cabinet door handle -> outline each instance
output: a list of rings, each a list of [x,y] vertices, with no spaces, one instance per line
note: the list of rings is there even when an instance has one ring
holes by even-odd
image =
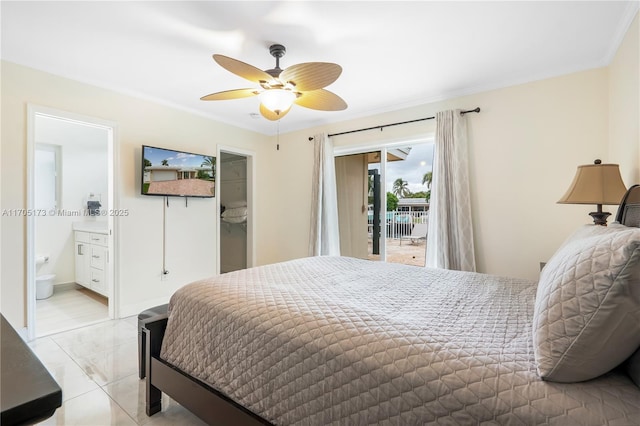
[[[95,255],[91,256],[95,259],[99,259],[101,257],[97,255]]]
[[[92,282],[99,283],[100,281],[96,279],[92,279]]]
[[[77,250],[77,254],[80,255],[84,255],[83,250],[82,252],[83,244],[78,244]]]

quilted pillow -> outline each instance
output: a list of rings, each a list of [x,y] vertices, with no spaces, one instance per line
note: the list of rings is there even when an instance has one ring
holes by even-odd
[[[614,368],[630,356],[640,345],[640,283],[638,279],[640,267],[640,229],[616,226],[611,228],[599,227],[588,231],[582,230],[570,237],[547,263],[541,274],[536,297],[533,321],[534,351],[539,375],[545,380],[563,382],[574,382],[592,379]]]
[[[559,251],[567,245],[578,240],[579,240],[595,236],[603,235],[621,231],[630,230],[631,228],[620,224],[615,222],[605,226],[598,225],[592,224],[588,224],[584,225],[579,228],[571,235],[564,241],[557,251]]]

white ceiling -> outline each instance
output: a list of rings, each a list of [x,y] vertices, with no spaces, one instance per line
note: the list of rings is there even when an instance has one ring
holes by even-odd
[[[344,112],[315,111],[296,106],[279,123],[281,133],[413,106],[438,100],[602,66],[608,65],[638,8],[638,1],[439,2],[423,1],[309,1],[287,2],[202,1],[80,2],[1,2],[1,59],[183,109],[264,134],[276,134],[277,124],[258,117],[258,98],[208,102],[198,100],[201,96],[218,91],[251,87],[251,83],[219,67],[210,56],[217,52],[267,70],[276,64],[267,47],[276,42],[285,45],[288,53],[281,59],[281,67],[311,61],[336,62],[344,68],[339,80],[326,88],[342,97],[350,105]]]

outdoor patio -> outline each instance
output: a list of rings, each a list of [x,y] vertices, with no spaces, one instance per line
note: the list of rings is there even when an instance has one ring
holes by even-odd
[[[413,243],[407,240],[402,241],[402,245],[400,245],[400,240],[389,238],[386,240],[387,262],[404,264],[416,266],[424,266],[425,262],[425,253],[426,245],[424,240]],[[370,254],[368,258],[371,260],[379,260],[381,256]],[[372,241],[368,240],[368,252],[372,254]]]

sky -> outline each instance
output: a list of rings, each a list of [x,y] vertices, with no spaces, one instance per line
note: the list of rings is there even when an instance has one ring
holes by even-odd
[[[153,166],[158,166],[162,164],[162,160],[166,159],[170,166],[195,167],[201,166],[204,161],[205,156],[169,150],[160,148],[146,147],[143,156],[151,162]]]
[[[432,171],[433,155],[434,143],[424,143],[426,144],[413,145],[409,154],[406,160],[402,161],[387,162],[387,178],[386,180],[387,192],[393,192],[393,184],[396,179],[401,178],[408,183],[409,190],[413,193],[427,190],[427,186],[422,184],[422,180],[425,173]],[[377,165],[370,164],[370,168]]]

